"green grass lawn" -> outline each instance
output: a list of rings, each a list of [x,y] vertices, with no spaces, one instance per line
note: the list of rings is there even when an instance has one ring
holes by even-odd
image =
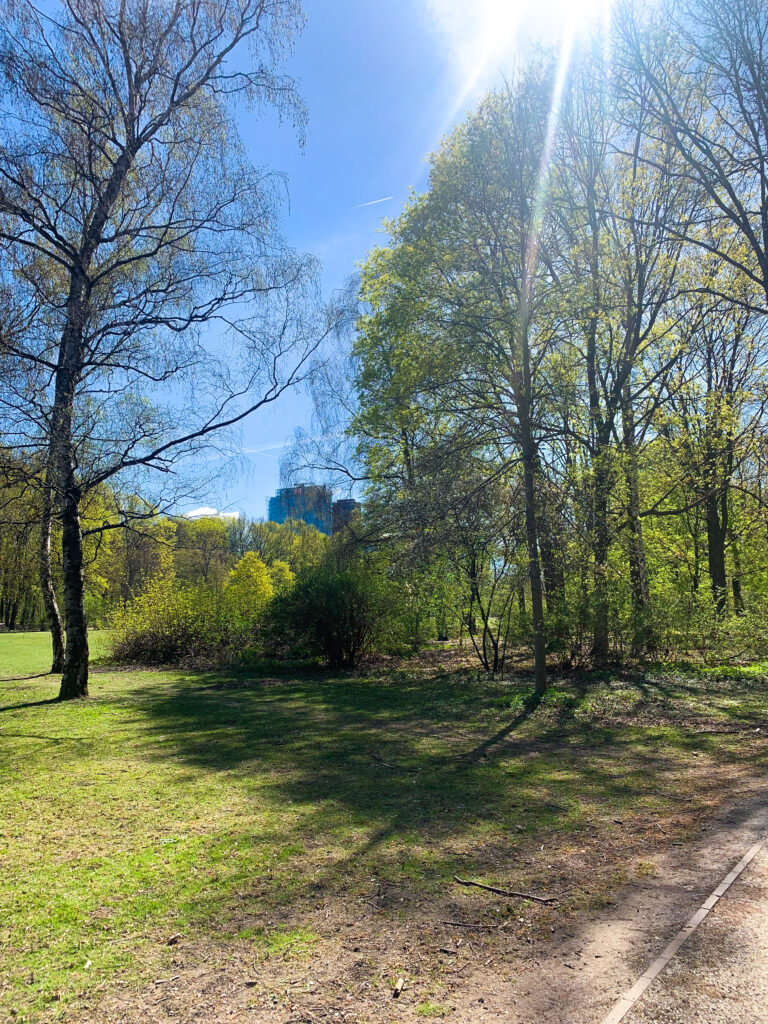
[[[51,664],[51,647],[49,634],[41,632],[26,632],[22,633],[0,633],[0,680],[5,680],[8,687],[14,681],[23,682],[23,679],[14,680],[8,677],[27,677],[47,674]],[[107,639],[108,631],[94,631],[89,633],[89,647],[92,659],[96,660],[105,655],[107,648]],[[50,679],[45,685],[49,689],[53,687]]]
[[[658,668],[638,678],[605,677],[559,682],[538,709],[527,704],[528,680],[486,681],[473,671],[450,673],[436,665],[337,677],[315,674],[277,679],[246,670],[228,673],[94,669],[88,701],[57,704],[57,679],[45,675],[50,656],[45,634],[0,634],[0,1019],[56,1020],[120,985],[144,985],[170,955],[165,941],[171,934],[251,943],[256,957],[312,955],[325,939],[312,909],[339,892],[360,891],[372,877],[403,883],[411,894],[441,894],[455,873],[543,887],[558,884],[558,852],[577,849],[586,826],[609,838],[634,820],[641,824],[672,813],[682,831],[699,811],[728,796],[725,780],[765,767],[768,679],[761,666],[724,672]],[[569,896],[571,913],[620,879],[609,866]],[[515,859],[513,855],[542,846],[547,841],[547,865]],[[104,647],[97,633],[91,640],[94,656]]]

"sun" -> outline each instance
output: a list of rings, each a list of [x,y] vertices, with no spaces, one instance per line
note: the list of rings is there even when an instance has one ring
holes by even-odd
[[[472,0],[426,0],[427,10],[436,28],[447,42],[459,84],[457,106],[461,105],[489,80],[511,65],[522,48],[533,43],[558,46],[568,50],[576,37],[598,31],[609,23],[611,0]]]

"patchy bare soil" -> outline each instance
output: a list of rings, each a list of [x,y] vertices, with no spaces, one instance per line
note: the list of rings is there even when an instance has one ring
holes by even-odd
[[[134,1024],[176,1022],[260,1021],[287,1024],[322,1021],[367,1022],[413,1021],[430,1017],[447,1018],[458,1023],[497,1020],[559,1024],[598,1024],[616,1000],[628,989],[751,844],[768,830],[768,787],[763,779],[717,779],[728,801],[691,813],[687,802],[673,815],[633,821],[608,839],[588,829],[576,849],[540,844],[540,849],[521,851],[522,868],[546,860],[547,864],[535,874],[551,883],[548,892],[561,892],[554,906],[507,899],[484,891],[450,887],[428,899],[414,898],[407,884],[380,883],[373,876],[366,891],[329,894],[314,906],[294,911],[290,924],[299,922],[321,936],[320,948],[304,956],[255,957],[247,943],[195,943],[180,939],[161,977],[143,991],[115,995],[78,1020]],[[756,1024],[763,1019],[766,969],[753,955],[766,947],[760,927],[768,913],[768,857],[752,870],[763,879],[746,893],[753,920],[743,925],[744,898],[737,887],[713,924],[696,935],[677,963],[658,981],[627,1020],[629,1024],[726,1024]],[[733,964],[722,960],[722,950],[738,943],[743,977],[736,984],[740,1009],[731,1016],[732,1002],[721,1005]],[[243,921],[252,921],[248,894],[243,894]],[[405,982],[398,998],[393,992],[400,977]],[[709,974],[716,963],[720,979]]]
[[[80,1024],[248,1021],[401,1024],[431,1017],[474,1024],[487,1020],[598,1024],[616,997],[629,987],[765,825],[768,754],[768,678],[763,665],[712,671],[682,666],[556,679],[544,702],[532,703],[528,675],[491,681],[461,664],[466,652],[439,651],[411,662],[378,665],[347,675],[112,670],[94,675],[92,699],[72,707],[50,702],[49,680],[26,655],[0,688],[0,1019],[39,1024],[61,1020]],[[454,876],[529,895],[548,902],[458,885]]]

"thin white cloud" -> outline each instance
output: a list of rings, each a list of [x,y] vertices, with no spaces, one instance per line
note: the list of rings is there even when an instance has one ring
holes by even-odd
[[[184,513],[184,517],[188,519],[195,519],[205,517],[211,517],[225,519],[238,517],[240,513],[236,511],[220,511],[212,507],[205,506]]]
[[[375,205],[392,200],[395,196],[390,196],[358,204],[349,208],[351,209],[358,209]]]

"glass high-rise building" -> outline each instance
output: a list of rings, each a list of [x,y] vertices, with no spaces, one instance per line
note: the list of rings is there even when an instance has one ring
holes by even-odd
[[[290,519],[302,520],[325,534],[330,534],[332,530],[332,491],[325,485],[299,484],[292,487],[280,488],[268,502],[268,517],[271,522],[283,523]]]
[[[316,527],[319,531],[329,535],[349,526],[355,512],[361,506],[355,499],[339,499],[333,502],[331,489],[323,485],[307,484],[298,485],[279,489],[272,498],[268,499],[267,509],[269,522],[283,523],[290,519],[302,520],[308,524]]]
[[[332,533],[335,534],[346,527],[351,525],[354,515],[360,507],[360,503],[353,499],[338,499],[332,503]]]

